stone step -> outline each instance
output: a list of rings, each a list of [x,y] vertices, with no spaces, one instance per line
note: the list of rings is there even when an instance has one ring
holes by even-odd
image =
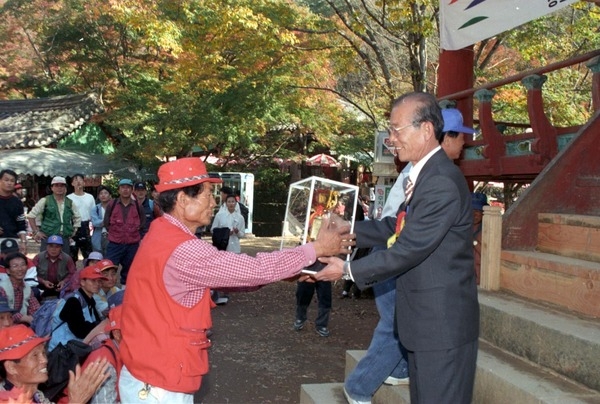
[[[503,250],[501,254],[501,265],[500,283],[502,288],[525,298],[553,304],[586,316],[594,318],[600,318],[600,263],[555,255],[541,252]]]
[[[300,394],[300,404],[347,404],[347,401],[344,396],[343,391],[343,383],[324,383],[322,384],[302,384]]]
[[[386,404],[391,403],[406,404],[410,404],[410,393],[408,385],[400,386],[392,386],[382,385],[375,394],[372,400],[372,404]],[[355,368],[358,363],[367,352],[363,350],[348,350],[346,353],[346,357],[345,376],[347,377],[350,372]]]
[[[600,224],[600,217],[568,214],[544,213],[538,214],[538,237],[537,248],[539,251],[558,255],[592,261],[600,263]]]
[[[325,383],[323,384],[305,384],[301,385],[300,404],[348,404],[343,393],[343,383]],[[372,400],[372,404],[387,404],[391,403],[398,404],[410,404],[410,395],[408,386],[382,386],[376,393]]]
[[[496,347],[484,340],[480,339],[474,392],[473,403],[489,404],[524,403],[600,403],[600,392],[596,391],[540,366]],[[402,403],[410,404],[410,396],[408,386],[382,386],[373,397],[373,404]],[[347,351],[346,358],[346,371],[351,370],[364,355],[366,351]]]
[[[508,353],[480,339],[473,400],[473,404],[536,403],[600,403],[600,393],[539,366]]]
[[[600,320],[584,319],[513,296],[499,293],[480,291],[479,296],[481,312],[481,322],[480,338],[502,349],[546,368],[595,390],[600,391]]]

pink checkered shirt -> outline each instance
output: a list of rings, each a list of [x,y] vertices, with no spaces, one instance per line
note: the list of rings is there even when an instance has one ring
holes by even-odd
[[[255,257],[218,250],[209,243],[203,240],[195,238],[178,246],[167,261],[163,277],[168,292],[177,302],[186,307],[191,307],[199,302],[205,292],[211,289],[243,287],[256,287],[294,276],[299,273],[301,269],[314,263],[316,259],[316,253],[311,243],[291,249],[266,253],[258,253]],[[165,214],[165,218],[184,232],[193,235],[188,228],[171,215]]]

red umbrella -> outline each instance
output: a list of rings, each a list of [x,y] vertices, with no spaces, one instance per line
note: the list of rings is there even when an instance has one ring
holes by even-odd
[[[322,153],[311,157],[307,161],[307,165],[311,166],[334,167],[340,167],[341,165],[336,159],[326,154]]]

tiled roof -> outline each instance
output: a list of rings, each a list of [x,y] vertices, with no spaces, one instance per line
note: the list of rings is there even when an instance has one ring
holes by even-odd
[[[48,146],[68,135],[89,120],[95,114],[103,112],[103,107],[100,97],[95,93],[73,95],[35,99],[11,100],[0,100],[0,149],[33,148]]]
[[[77,172],[89,176],[101,175],[112,173],[119,177],[138,178],[144,174],[139,172],[134,164],[104,155],[95,155],[87,153],[68,150],[45,148],[0,150],[0,170],[7,169],[12,169],[18,174],[25,174],[43,176],[70,176]]]

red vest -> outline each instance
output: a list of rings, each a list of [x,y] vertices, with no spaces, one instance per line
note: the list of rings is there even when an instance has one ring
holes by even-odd
[[[108,241],[119,244],[131,244],[138,243],[141,238],[140,233],[141,219],[140,215],[143,213],[136,200],[132,200],[128,206],[127,214],[124,220],[123,215],[124,206],[118,198],[110,204],[112,204],[109,221],[110,227],[109,226]]]
[[[205,330],[212,326],[210,311],[210,294],[208,288],[200,302],[189,309],[175,302],[166,289],[163,278],[165,264],[177,246],[195,237],[183,231],[162,217],[154,220],[149,232],[143,239],[130,269],[123,306],[121,355],[124,364],[133,376],[144,382],[173,392],[194,393],[200,388],[202,376],[208,372],[208,358],[207,349],[211,342],[206,337]]]

